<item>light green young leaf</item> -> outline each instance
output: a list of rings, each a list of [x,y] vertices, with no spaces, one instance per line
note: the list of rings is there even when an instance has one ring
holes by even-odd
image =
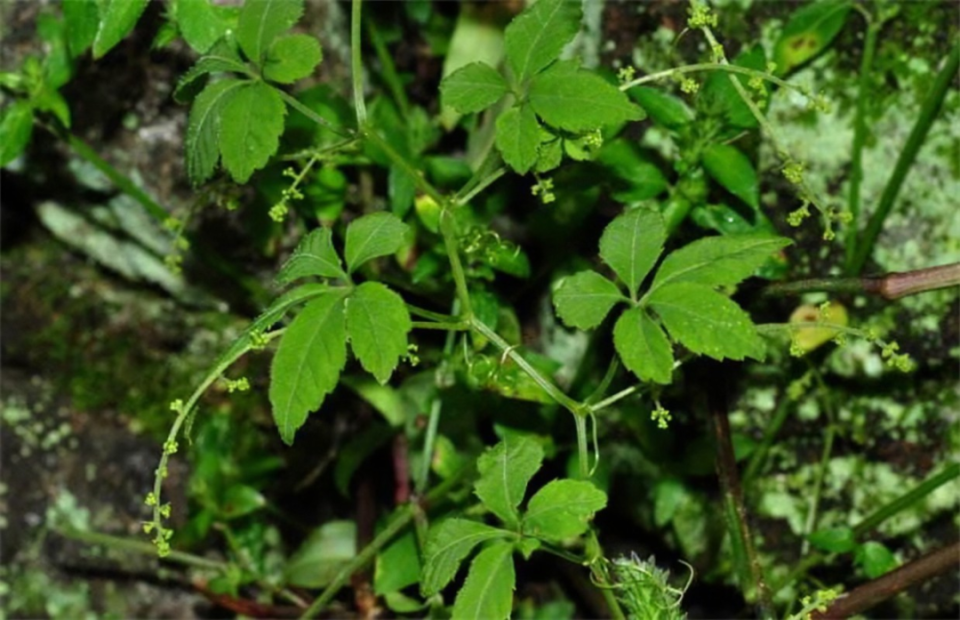
[[[356,556],[356,525],[354,521],[330,521],[313,530],[302,544],[289,558],[283,568],[283,577],[286,584],[307,588],[321,588],[330,583],[348,562]]]
[[[347,332],[353,352],[366,370],[372,374],[382,385],[388,381],[400,358],[407,353],[408,340],[407,336],[412,327],[408,311],[402,298],[383,284],[376,282],[365,282],[358,286],[346,301]]]
[[[319,41],[314,37],[304,34],[293,34],[280,37],[271,44],[267,52],[263,67],[263,76],[269,80],[284,84],[290,84],[311,74],[322,59],[322,51]]]
[[[200,78],[211,73],[230,72],[246,74],[249,70],[237,52],[229,43],[223,42],[213,47],[209,54],[203,57],[181,77],[174,92],[174,99],[180,102],[190,98],[185,95],[191,90],[190,86]]]
[[[733,146],[719,143],[714,143],[707,146],[702,155],[702,161],[704,168],[711,177],[727,190],[742,200],[754,210],[759,209],[759,186],[756,172],[751,162],[740,150]]]
[[[308,304],[292,322],[282,337],[271,366],[271,379],[269,394],[274,418],[282,440],[288,445],[292,444],[296,430],[303,425],[309,412],[318,408],[327,394],[333,390],[337,383],[346,359],[346,333],[344,324],[343,293],[338,290],[323,295]]]
[[[285,284],[302,277],[315,276],[346,279],[340,260],[332,243],[332,234],[329,228],[321,227],[311,232],[300,242],[289,260],[285,263],[276,277],[277,282]]]
[[[732,286],[750,276],[775,252],[791,243],[789,239],[763,234],[734,235],[706,237],[693,242],[669,254],[658,269],[651,287],[651,292],[664,285],[677,282],[692,282],[714,286]]]
[[[221,117],[220,136],[220,148],[223,165],[237,183],[245,183],[254,171],[263,167],[276,152],[279,146],[279,139],[284,127],[285,106],[278,92],[272,87],[262,82],[251,82],[232,93],[223,106]]]
[[[607,500],[606,494],[588,481],[563,479],[552,481],[542,488],[529,502],[522,524],[524,534],[553,542],[561,542],[580,535],[586,530],[595,513],[606,506]]]
[[[540,134],[540,126],[533,111],[529,105],[524,105],[512,107],[497,118],[496,125],[496,144],[505,162],[519,174],[524,174],[533,166],[537,159]]]
[[[66,28],[66,36],[70,52],[73,57],[78,57],[90,47],[96,37],[99,26],[99,18],[97,2],[89,0],[64,0],[62,4],[63,15]]]
[[[508,91],[508,87],[502,76],[495,70],[485,63],[481,62],[474,62],[460,68],[442,80],[440,87],[443,104],[451,107],[464,114],[482,111],[495,103]]]
[[[100,23],[93,44],[93,55],[95,59],[101,58],[123,39],[133,29],[148,3],[148,0],[98,0]]]
[[[190,47],[200,54],[204,54],[224,35],[228,28],[228,24],[224,21],[210,0],[178,0],[175,4],[175,20],[184,39]]]
[[[553,295],[553,302],[558,315],[566,325],[584,330],[592,329],[601,323],[615,304],[626,299],[618,287],[608,279],[593,271],[583,271],[562,280]]]
[[[701,353],[718,360],[727,359],[741,360],[748,356],[761,361],[764,355],[764,346],[750,318],[734,301],[715,291],[707,285],[689,282],[675,282],[657,289],[649,296],[649,304],[658,314],[672,337],[694,353]]]
[[[500,538],[508,538],[513,535],[509,532],[488,526],[482,523],[458,518],[452,518],[441,522],[430,529],[424,549],[424,568],[420,585],[421,593],[426,597],[432,596],[444,588],[455,576],[464,558],[472,551],[475,546],[485,541]]]
[[[239,16],[236,35],[241,48],[248,59],[261,66],[267,50],[275,38],[295,24],[303,14],[303,0],[246,0]]]
[[[672,130],[678,130],[690,123],[694,115],[682,100],[666,93],[662,89],[637,86],[628,90],[628,95],[640,105],[654,122]]]
[[[517,508],[524,496],[528,482],[541,466],[544,455],[542,446],[528,437],[518,436],[507,436],[502,441],[479,457],[477,465],[480,476],[474,486],[476,494],[488,509],[496,515],[511,528],[515,528],[518,522]]]
[[[33,126],[33,108],[27,100],[19,100],[2,110],[0,121],[0,166],[4,166],[12,161],[24,151],[29,143]]]
[[[670,343],[660,327],[642,308],[631,308],[622,314],[614,328],[614,345],[625,366],[642,380],[665,384],[670,383],[674,360]]]
[[[379,212],[366,215],[352,222],[347,228],[344,253],[348,269],[348,273],[352,273],[364,263],[376,257],[392,254],[398,251],[403,244],[409,227],[393,214],[385,212]]]
[[[507,61],[517,81],[522,82],[556,60],[562,50],[576,35],[579,30],[582,12],[581,2],[571,2],[567,0],[539,0],[512,21],[507,27],[504,33],[504,45]]]
[[[650,208],[642,207],[628,211],[615,219],[605,228],[600,240],[600,256],[627,286],[631,297],[635,296],[639,286],[651,269],[662,251],[666,235],[665,227],[660,213]]]
[[[866,576],[870,579],[875,579],[897,568],[898,562],[893,553],[882,543],[875,541],[868,541],[857,547],[854,557],[856,564],[862,567]]]
[[[420,555],[418,542],[415,532],[411,529],[388,545],[377,555],[374,568],[374,593],[379,596],[398,591],[419,582],[421,571]]]
[[[196,99],[191,109],[186,141],[186,166],[189,178],[195,186],[204,182],[212,175],[220,156],[220,129],[223,106],[237,90],[248,82],[230,78],[208,85]]]
[[[551,70],[533,77],[529,91],[529,101],[533,109],[542,120],[553,127],[573,132],[587,131],[632,120],[641,120],[645,116],[642,108],[631,102],[625,94],[596,74],[586,71]]]
[[[843,27],[853,4],[850,0],[822,0],[802,7],[795,12],[785,26],[775,46],[774,56],[778,75],[784,75],[826,49]]]
[[[490,545],[480,552],[472,563],[467,577],[455,600],[452,614],[452,618],[474,618],[488,620],[506,620],[511,613],[516,580],[513,558],[513,543],[505,541],[499,541]]]

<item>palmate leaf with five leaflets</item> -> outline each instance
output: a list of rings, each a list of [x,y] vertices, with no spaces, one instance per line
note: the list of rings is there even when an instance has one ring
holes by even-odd
[[[567,67],[561,66],[555,72],[552,68],[532,78],[529,93],[530,105],[539,117],[547,124],[566,131],[577,132],[592,130],[633,120],[642,120],[645,116],[644,110],[632,102],[624,93],[595,73],[579,70],[570,72]]]
[[[491,527],[479,522],[452,517],[430,528],[424,550],[424,567],[420,584],[421,593],[427,597],[434,595],[445,587],[455,576],[463,559],[467,557],[476,545],[488,540],[511,537],[510,532]]]
[[[528,482],[540,468],[544,455],[543,448],[535,441],[527,437],[509,436],[479,457],[477,465],[480,476],[475,485],[475,492],[486,507],[510,527],[515,527],[518,522],[517,508],[523,499]]]
[[[346,360],[346,334],[343,307],[345,289],[334,289],[310,302],[294,319],[282,337],[271,366],[271,379],[269,393],[274,418],[282,440],[288,444],[292,444],[295,432],[304,423],[309,412],[318,408],[327,394],[335,388]]]
[[[472,562],[466,579],[456,598],[452,614],[452,618],[481,618],[485,620],[504,620],[509,617],[513,604],[513,593],[516,582],[515,569],[512,557],[514,546],[511,542],[497,541],[484,548]]]

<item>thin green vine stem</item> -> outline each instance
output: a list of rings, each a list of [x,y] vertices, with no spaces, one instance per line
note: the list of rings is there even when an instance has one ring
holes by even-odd
[[[282,99],[292,108],[299,112],[310,120],[335,134],[352,141],[353,137],[349,131],[342,128],[324,118],[312,110],[288,93],[282,90],[277,89]]]
[[[478,182],[463,196],[458,196],[454,199],[453,206],[460,206],[468,203],[476,196],[500,178],[507,172],[506,168],[501,166]]]
[[[447,384],[444,375],[447,371],[446,365],[442,363],[435,369],[435,387],[433,391],[424,443],[423,452],[419,470],[416,475],[414,487],[418,494],[424,493],[427,489],[442,409],[442,401],[439,394],[440,386]],[[455,331],[448,331],[445,340],[443,351],[444,359],[448,359],[453,350],[455,339]],[[459,301],[455,299],[451,306],[451,312],[455,314],[459,312]]]
[[[459,302],[463,319],[469,321],[473,321],[473,314],[469,291],[464,270],[460,258],[459,244],[457,239],[453,214],[449,209],[445,208],[441,211],[439,224],[456,289],[457,298]]]
[[[801,545],[801,555],[805,555],[809,552],[810,544],[809,535],[815,530],[822,491],[836,434],[836,414],[829,393],[821,375],[811,363],[811,370],[821,391],[824,411],[828,418],[828,422],[825,439],[815,477],[813,491],[804,527],[804,536]]]
[[[435,330],[442,330],[454,332],[457,331],[466,331],[470,329],[469,323],[461,321],[453,322],[433,322],[413,321],[411,324],[414,329]]]
[[[424,176],[410,164],[410,162],[396,151],[383,137],[378,134],[374,127],[364,124],[362,128],[363,135],[381,149],[393,163],[399,167],[412,179],[419,189],[436,201],[438,205],[446,204],[446,200],[442,193],[426,180]]]
[[[904,181],[917,156],[934,121],[937,117],[946,95],[960,67],[960,43],[954,43],[953,48],[930,89],[922,105],[915,123],[884,189],[876,209],[873,213],[851,259],[847,264],[847,273],[853,275],[859,274],[873,251],[877,239],[902,187]]]
[[[363,71],[361,41],[362,23],[362,0],[352,0],[351,33],[351,68],[353,79],[353,92],[357,126],[363,128],[366,124],[367,115],[364,98],[363,83]]]
[[[875,21],[864,7],[863,13],[866,24],[866,33],[858,80],[858,92],[854,120],[854,132],[851,157],[850,184],[848,207],[851,217],[846,241],[846,261],[851,262],[856,252],[857,230],[860,211],[860,190],[863,176],[862,159],[867,134],[866,121],[866,113],[874,55],[881,24]]]
[[[728,73],[736,73],[759,78],[810,98],[808,94],[801,89],[791,83],[766,72],[737,65],[710,63],[697,63],[695,64],[685,65],[646,75],[623,84],[618,88],[622,91],[648,83],[658,81],[678,75],[689,73],[718,71]]]
[[[624,389],[609,397],[589,406],[590,411],[594,413],[610,406],[621,400],[630,396],[646,388],[645,384],[637,384]]]
[[[743,486],[748,489],[751,482],[756,476],[763,465],[777,435],[790,413],[791,409],[790,405],[792,401],[785,395],[781,395],[780,400],[769,423],[765,425],[763,436],[758,447],[752,454],[742,477]]]

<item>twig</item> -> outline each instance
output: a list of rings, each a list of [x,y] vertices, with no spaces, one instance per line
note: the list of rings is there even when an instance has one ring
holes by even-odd
[[[914,585],[924,582],[960,564],[960,542],[956,542],[946,547],[930,553],[891,572],[863,585],[840,597],[823,612],[814,612],[811,616],[812,620],[842,619],[866,610]]]
[[[906,272],[893,272],[879,276],[843,278],[819,278],[772,284],[763,289],[763,294],[768,296],[795,295],[811,292],[859,293],[878,296],[891,301],[916,294],[960,285],[960,262],[945,265],[920,269]]]

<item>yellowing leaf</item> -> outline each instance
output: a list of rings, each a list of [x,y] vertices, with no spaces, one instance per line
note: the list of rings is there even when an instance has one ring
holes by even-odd
[[[846,308],[841,304],[832,301],[823,312],[819,307],[811,305],[802,305],[795,309],[791,315],[789,322],[793,324],[799,323],[822,322],[845,326],[849,323]],[[838,330],[827,327],[803,327],[794,331],[793,338],[794,344],[805,352],[811,351],[830,341],[840,333]]]

